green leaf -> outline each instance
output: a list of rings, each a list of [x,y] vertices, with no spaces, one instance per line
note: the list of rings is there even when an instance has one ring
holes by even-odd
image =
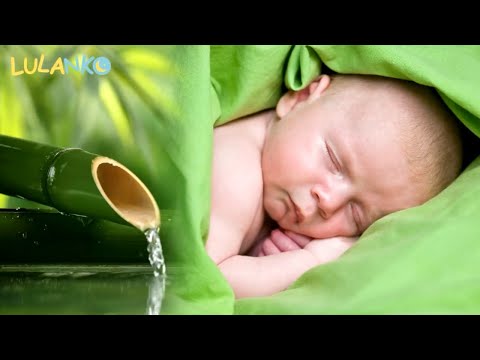
[[[108,112],[118,134],[120,138],[123,143],[130,146],[133,145],[133,140],[131,136],[132,132],[128,119],[127,115],[115,91],[112,86],[108,80],[102,78],[99,82],[99,93],[100,97]]]
[[[173,72],[174,66],[167,57],[157,52],[152,51],[148,49],[133,48],[129,48],[121,52],[121,57],[124,61],[125,65],[134,68],[138,68],[150,70],[153,70],[159,73],[165,74],[169,74]]]

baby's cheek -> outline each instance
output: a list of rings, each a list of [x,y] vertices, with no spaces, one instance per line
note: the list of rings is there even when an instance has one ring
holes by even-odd
[[[274,194],[269,192],[268,194],[264,194],[264,209],[273,220],[278,221],[283,216],[286,211],[286,209],[285,205],[280,199],[276,198]]]
[[[274,152],[272,152],[268,158],[263,162],[262,167],[267,176],[270,175],[272,179],[287,178],[292,176],[290,175],[295,175],[293,171],[303,167],[307,161],[306,158],[311,156],[298,144],[287,140],[276,147]]]

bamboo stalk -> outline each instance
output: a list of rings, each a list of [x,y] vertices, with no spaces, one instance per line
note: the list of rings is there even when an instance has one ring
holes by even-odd
[[[31,264],[40,263],[44,264],[59,263],[96,263],[100,264],[115,263],[139,263],[148,264],[147,242],[144,234],[132,227],[98,219],[87,218],[82,216],[69,215],[47,210],[24,210],[0,209],[0,264]]]
[[[94,154],[77,148],[60,148],[16,138],[0,135],[0,162],[2,170],[0,177],[0,193],[12,196],[24,198],[50,206],[62,212],[109,220],[122,224],[128,223],[143,231],[160,225],[160,213],[157,203],[148,189],[135,174],[123,165],[112,159]]]

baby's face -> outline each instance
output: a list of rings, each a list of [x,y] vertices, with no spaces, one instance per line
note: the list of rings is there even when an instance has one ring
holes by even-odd
[[[262,157],[264,188],[264,206],[268,214],[283,228],[315,238],[326,238],[336,236],[357,236],[376,220],[392,212],[418,205],[424,200],[410,177],[407,159],[401,145],[396,125],[391,120],[391,110],[373,105],[343,111],[338,104],[316,102],[300,104],[284,117],[273,124],[267,137]]]

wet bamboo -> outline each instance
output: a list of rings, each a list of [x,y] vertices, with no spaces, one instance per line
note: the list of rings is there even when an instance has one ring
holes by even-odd
[[[95,154],[76,148],[60,148],[16,138],[0,135],[0,162],[1,166],[0,181],[0,193],[23,198],[50,206],[64,213],[75,214],[112,221],[123,224],[128,223],[143,231],[160,225],[160,213],[157,203],[148,189],[135,174],[123,165],[112,159]]]
[[[148,264],[148,255],[145,235],[132,227],[119,224],[113,222],[73,215],[63,214],[54,211],[42,210],[28,210],[0,209],[0,264],[49,264],[53,263],[72,264],[78,264],[137,263]]]

